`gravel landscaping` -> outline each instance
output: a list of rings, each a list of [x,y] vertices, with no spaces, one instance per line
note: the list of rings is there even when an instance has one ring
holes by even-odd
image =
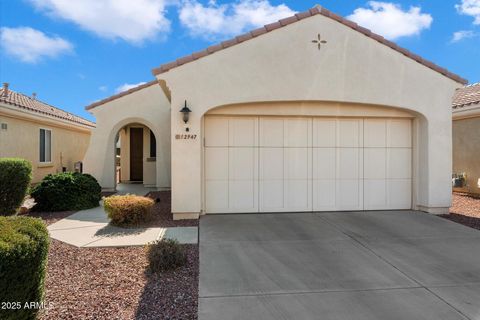
[[[49,252],[46,282],[46,294],[45,301],[50,308],[42,311],[39,319],[197,319],[198,289],[198,245],[186,245],[187,257],[187,264],[177,270],[155,274],[146,270],[148,263],[144,247],[110,248],[78,248],[53,239],[52,238]],[[160,200],[154,205],[155,218],[147,225],[153,227],[198,226],[198,220],[173,221],[170,206],[170,192],[152,192],[148,196]],[[26,215],[42,218],[47,224],[51,224],[73,213],[69,211],[51,213],[31,212]]]
[[[461,224],[480,230],[480,198],[476,198],[465,194],[458,193],[454,193],[452,197],[452,206],[450,209],[450,214],[446,215],[442,215],[442,217]]]
[[[45,301],[52,306],[41,315],[40,319],[197,319],[198,283],[198,245],[187,245],[188,262],[185,266],[173,271],[155,274],[146,271],[147,262],[144,248],[135,247],[125,248],[77,248],[52,239],[49,255],[46,283],[46,296]]]

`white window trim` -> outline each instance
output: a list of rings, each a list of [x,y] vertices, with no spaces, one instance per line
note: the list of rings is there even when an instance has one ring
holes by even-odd
[[[48,161],[41,161],[40,158],[40,151],[39,149],[38,161],[39,159],[38,163],[42,165],[47,165],[52,164],[52,145],[53,133],[51,128],[40,127],[38,133],[39,131],[39,136],[41,131],[42,130],[51,132],[50,133],[50,160]],[[40,146],[39,147],[40,149]],[[46,152],[45,153],[46,155]]]

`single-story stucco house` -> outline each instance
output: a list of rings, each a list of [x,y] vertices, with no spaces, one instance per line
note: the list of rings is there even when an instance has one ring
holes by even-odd
[[[98,119],[85,160],[85,170],[96,176],[104,189],[115,189],[115,145],[119,136],[127,153],[123,181],[140,181],[161,188],[171,188],[174,219],[196,218],[201,214],[243,212],[289,212],[411,209],[444,214],[451,205],[452,100],[455,90],[465,85],[468,81],[317,5],[310,10],[276,22],[153,69],[154,81],[93,104],[86,108]]]
[[[473,194],[480,195],[480,82],[458,90],[454,96],[453,109],[453,174],[459,176],[465,174],[464,184],[454,189]]]
[[[91,131],[96,125],[92,122],[38,100],[35,94],[28,96],[10,89],[8,83],[4,83],[0,91],[0,158],[7,157],[16,157],[25,159],[30,161],[32,165],[32,183],[38,183],[48,174],[74,170],[74,164],[83,160],[89,144]]]

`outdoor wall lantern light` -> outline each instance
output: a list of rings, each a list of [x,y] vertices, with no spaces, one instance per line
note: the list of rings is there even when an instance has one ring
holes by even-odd
[[[192,111],[188,108],[186,99],[185,102],[184,107],[179,111],[181,112],[183,116],[183,120],[186,126],[187,122],[188,124],[189,119],[189,115]],[[189,130],[188,126],[186,129],[187,133]]]

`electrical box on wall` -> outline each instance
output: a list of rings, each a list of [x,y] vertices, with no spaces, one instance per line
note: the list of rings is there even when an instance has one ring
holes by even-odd
[[[1,123],[1,129],[3,130],[7,130],[8,128],[8,127],[7,123]]]

